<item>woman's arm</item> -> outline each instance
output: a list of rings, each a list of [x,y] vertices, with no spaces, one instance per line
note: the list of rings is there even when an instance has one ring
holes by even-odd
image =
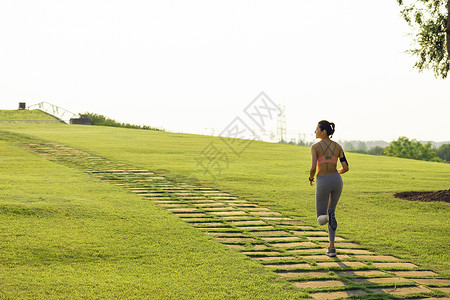
[[[316,150],[313,145],[313,147],[311,147],[311,154],[312,160],[311,165],[309,178],[312,179],[315,177],[317,165],[317,154]],[[313,181],[310,181],[310,185],[312,186],[313,185]]]
[[[342,148],[341,149],[339,155],[340,160],[341,162],[342,168],[338,170],[339,175],[340,174],[343,174],[350,170],[349,169],[349,168],[347,160],[346,160],[344,152]]]

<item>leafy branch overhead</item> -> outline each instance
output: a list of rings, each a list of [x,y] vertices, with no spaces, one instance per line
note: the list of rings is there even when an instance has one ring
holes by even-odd
[[[397,0],[398,4],[402,7],[401,14],[405,20],[412,29],[414,38],[415,48],[405,51],[418,59],[414,66],[421,72],[426,69],[432,69],[436,78],[440,77],[444,79],[447,77],[450,67],[450,26],[449,22],[450,4],[450,0],[417,0],[411,1]]]

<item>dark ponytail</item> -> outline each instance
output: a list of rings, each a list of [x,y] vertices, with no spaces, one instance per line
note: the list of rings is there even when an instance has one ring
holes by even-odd
[[[323,120],[318,123],[321,131],[326,130],[328,137],[329,135],[331,138],[335,131],[335,124],[331,122],[331,123],[325,120]]]

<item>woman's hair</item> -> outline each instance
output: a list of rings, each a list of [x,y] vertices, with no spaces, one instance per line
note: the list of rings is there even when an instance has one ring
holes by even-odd
[[[326,130],[328,137],[329,135],[331,138],[335,131],[335,124],[331,122],[331,123],[325,120],[323,120],[318,123],[318,124],[321,131]]]

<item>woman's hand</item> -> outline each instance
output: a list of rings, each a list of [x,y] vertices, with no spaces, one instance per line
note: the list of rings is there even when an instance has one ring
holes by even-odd
[[[314,177],[311,181],[311,178],[309,178],[310,186],[314,186]]]

